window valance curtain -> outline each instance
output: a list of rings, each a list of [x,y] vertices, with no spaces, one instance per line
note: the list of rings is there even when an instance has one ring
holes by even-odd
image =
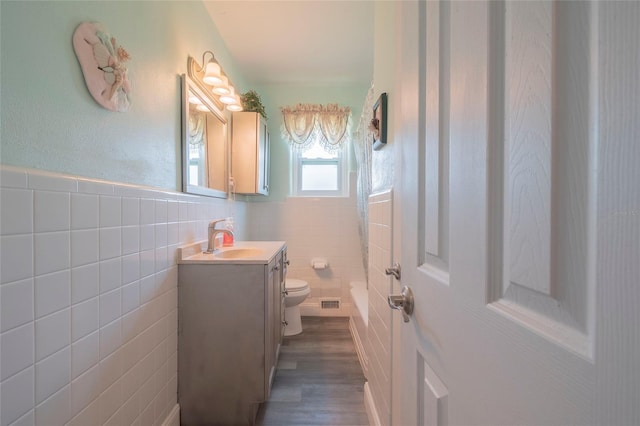
[[[304,150],[314,143],[319,143],[327,152],[334,152],[340,149],[342,145],[349,137],[351,122],[351,109],[347,107],[341,107],[336,104],[321,105],[317,104],[299,104],[294,107],[286,107],[280,108],[283,114],[282,135],[295,149]]]

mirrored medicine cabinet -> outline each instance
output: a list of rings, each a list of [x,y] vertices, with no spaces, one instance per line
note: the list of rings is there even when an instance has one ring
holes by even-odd
[[[188,193],[223,198],[227,198],[228,188],[228,152],[229,142],[228,121],[221,109],[216,104],[212,97],[206,95],[191,78],[182,74],[182,165],[183,191]]]

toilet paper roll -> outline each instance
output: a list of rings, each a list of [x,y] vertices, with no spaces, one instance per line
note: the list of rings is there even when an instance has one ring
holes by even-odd
[[[325,269],[329,267],[329,265],[326,259],[312,259],[311,264],[311,265],[313,269],[320,270]]]

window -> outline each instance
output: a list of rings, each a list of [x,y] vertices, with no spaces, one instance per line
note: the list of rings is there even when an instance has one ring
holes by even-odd
[[[346,164],[346,152],[348,144],[344,143],[340,149],[335,152],[328,152],[317,143],[313,143],[310,147],[302,151],[291,148],[292,170],[292,180],[291,196],[347,196],[348,192]]]
[[[348,195],[347,167],[347,159],[351,111],[350,107],[341,107],[337,104],[320,105],[316,104],[299,104],[294,107],[285,107],[281,108],[283,115],[282,135],[291,144],[291,196],[331,196],[336,197]]]

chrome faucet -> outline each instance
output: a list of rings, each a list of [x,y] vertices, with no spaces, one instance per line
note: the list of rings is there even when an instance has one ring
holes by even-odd
[[[208,230],[208,245],[207,249],[204,253],[213,253],[215,250],[215,239],[217,235],[221,233],[229,235],[230,237],[234,237],[233,232],[227,229],[219,229],[215,228],[217,223],[226,221],[224,219],[219,219],[221,220],[216,220],[209,223]]]

